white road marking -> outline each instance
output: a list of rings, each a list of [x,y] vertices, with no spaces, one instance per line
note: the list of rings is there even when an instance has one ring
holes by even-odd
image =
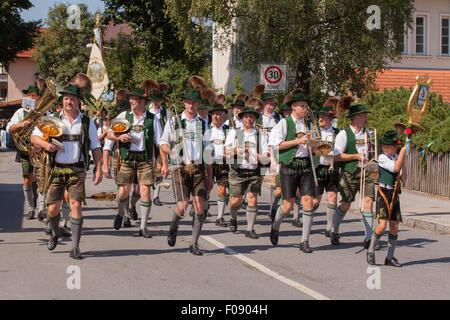
[[[202,236],[202,238],[206,240],[215,246],[226,251],[228,253],[241,260],[262,272],[302,292],[312,297],[317,300],[330,300],[330,298],[326,297],[315,291],[306,287],[299,283],[285,277],[281,275],[276,272],[271,270],[259,263],[225,246],[225,245],[209,236]]]

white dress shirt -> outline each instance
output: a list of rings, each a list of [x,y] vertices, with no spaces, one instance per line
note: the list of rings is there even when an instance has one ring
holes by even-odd
[[[256,155],[258,150],[257,146],[259,142],[259,153],[260,154],[269,153],[268,145],[267,140],[261,133],[259,136],[259,141],[258,140],[257,130],[253,128],[250,130],[237,130],[231,129],[227,136],[225,144],[225,148],[236,148],[244,149],[245,142],[251,142],[248,159],[242,159],[242,164],[240,164],[239,168],[244,169],[249,169],[254,170],[258,168],[258,163]],[[238,133],[243,132],[243,137],[239,137]]]
[[[14,114],[11,119],[6,128],[6,131],[11,134],[10,129],[11,126],[19,123],[23,121],[25,116],[24,115],[24,111],[26,111],[22,108],[19,108]]]
[[[392,173],[395,173],[395,162],[396,162],[398,158],[398,154],[396,154],[393,157],[385,154],[380,154],[378,158],[378,166]],[[381,182],[379,182],[380,187],[386,188],[389,189],[393,189],[393,186],[388,185]]]
[[[272,128],[271,133],[273,133],[269,135],[269,145],[278,147],[282,142],[286,140],[287,131],[287,127],[286,118],[285,119],[280,120],[276,126]],[[294,117],[290,116],[293,120],[296,126],[296,133],[302,132],[306,133],[308,131],[313,129],[312,124],[311,124],[309,130],[306,126],[304,119],[298,120]],[[308,157],[309,155],[308,148],[306,144],[299,144],[297,150],[297,151],[294,157]],[[314,132],[312,136],[315,136]]]
[[[337,136],[336,135],[335,146],[335,155],[338,155],[345,152],[344,151],[347,143],[347,134],[345,130],[341,130]],[[356,149],[359,154],[363,154],[365,159],[368,159],[368,153],[367,151],[368,149],[366,144],[358,143],[356,143]],[[356,140],[365,141],[365,131],[363,127],[358,133],[352,126],[350,126],[351,130],[355,134],[355,138]],[[357,166],[361,169],[362,165],[361,161],[358,161],[358,165]],[[370,141],[370,133],[368,133],[367,141]]]
[[[111,140],[106,137],[105,138],[105,142],[103,148],[103,150],[106,150],[111,152],[113,151],[115,142]]]
[[[162,125],[162,117],[164,117],[164,121],[166,124],[171,115],[168,109],[165,109],[166,111],[164,115],[162,113],[162,107],[159,107],[156,111],[153,107],[153,104],[150,104],[148,108],[149,112],[150,112],[155,115],[155,118],[159,120],[161,124],[161,131],[163,130]]]
[[[237,129],[241,128],[243,127],[243,123],[242,120],[233,115],[233,120],[235,124],[236,128]],[[226,120],[224,124],[228,125],[231,129],[232,127],[232,126],[229,120]]]
[[[193,120],[188,119],[184,111],[180,116],[180,120],[185,120],[186,127],[183,131],[183,135],[187,150],[184,150],[183,155],[183,163],[186,163],[188,154],[192,164],[199,164],[203,163],[203,151],[201,146],[201,142],[203,139],[203,148],[208,147],[209,143],[207,138],[209,134],[208,126],[205,126],[205,132],[202,137],[202,125],[200,121],[204,121],[197,116]],[[172,128],[175,128],[176,118],[171,118],[166,124],[161,138],[159,146],[165,145],[171,146],[172,142],[176,140]],[[178,144],[176,148],[183,148],[183,141]],[[176,136],[179,136],[180,131],[178,131]],[[181,131],[181,128],[177,129]]]
[[[85,160],[83,153],[80,149],[81,145],[78,141],[63,141],[64,148],[64,152],[58,150],[55,157],[55,162],[65,164],[73,164]],[[80,112],[78,112],[78,115],[71,124],[69,120],[62,111],[61,115],[61,119],[64,123],[66,127],[66,131],[62,134],[82,135],[82,141],[83,143],[85,138],[83,132],[82,120],[82,116]],[[99,140],[98,141],[97,129],[95,125],[90,118],[89,130],[90,148],[91,151],[101,147]],[[45,135],[36,127],[31,135],[42,137]]]
[[[320,128],[322,142],[323,141],[333,142],[334,133],[333,128],[331,125],[327,130],[321,127]],[[329,166],[332,162],[332,157],[339,154],[334,151],[336,150],[332,150],[328,155],[320,157],[320,165],[324,165]]]
[[[224,149],[226,138],[226,133],[224,130],[224,124],[223,124],[218,128],[213,124],[211,124],[211,128],[209,131],[209,135],[208,140],[210,144],[209,145],[207,149],[208,150],[212,151],[214,158],[213,156],[214,163],[221,164],[225,163],[224,162]]]
[[[129,131],[128,134],[132,138],[130,147],[130,151],[145,151],[144,138],[144,131],[137,132],[132,129],[134,125],[140,125],[144,126],[144,122],[146,118],[146,113],[145,111],[139,120],[132,111],[133,117],[133,122]],[[154,136],[154,140],[155,146],[159,146],[160,136],[161,138],[162,132],[161,125],[159,121],[155,121],[154,118],[153,124]],[[126,110],[116,117],[116,119],[123,119],[126,115]]]

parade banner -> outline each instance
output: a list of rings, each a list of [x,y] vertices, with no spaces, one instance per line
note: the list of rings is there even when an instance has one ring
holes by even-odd
[[[97,101],[101,97],[103,92],[107,91],[109,80],[100,49],[95,42],[92,46],[92,48],[87,73],[92,82],[92,94]]]

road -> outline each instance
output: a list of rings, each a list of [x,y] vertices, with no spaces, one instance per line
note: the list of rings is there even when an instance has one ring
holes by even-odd
[[[333,247],[324,235],[326,202],[322,202],[314,221],[310,242],[314,252],[308,255],[299,250],[301,230],[291,225],[292,216],[283,221],[278,247],[273,247],[270,242],[269,191],[265,186],[260,202],[258,219],[255,228],[260,237],[255,241],[244,236],[246,222],[243,210],[239,216],[239,226],[236,235],[226,228],[217,227],[214,223],[217,207],[215,203],[216,193],[212,192],[210,212],[214,215],[204,225],[199,244],[205,255],[198,257],[187,252],[191,237],[191,218],[187,216],[182,220],[176,245],[172,248],[167,245],[167,234],[174,202],[172,190],[161,190],[162,207],[152,207],[149,229],[154,237],[147,239],[138,237],[139,220],[132,228],[114,230],[113,223],[117,208],[116,202],[87,199],[87,206],[83,209],[84,223],[80,247],[85,258],[79,261],[70,259],[71,239],[64,239],[52,253],[46,247],[48,237],[43,233],[43,224],[37,220],[27,221],[23,215],[23,195],[19,163],[14,163],[14,152],[0,152],[0,299],[190,299],[194,300],[213,299],[299,300],[318,299],[450,299],[450,239],[449,235],[400,226],[396,256],[402,264],[402,269],[383,266],[387,248],[387,232],[382,238],[380,250],[376,252],[377,266],[370,269],[366,261],[366,251],[362,249],[363,225],[361,218],[355,214],[348,214],[341,227],[341,246]],[[91,170],[86,184],[88,196],[101,191],[114,192],[116,188],[112,180],[104,180],[100,186],[93,187]],[[229,212],[227,208],[225,219],[229,220]]]

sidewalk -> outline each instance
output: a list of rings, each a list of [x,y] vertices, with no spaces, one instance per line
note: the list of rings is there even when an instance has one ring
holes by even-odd
[[[402,211],[403,224],[409,227],[447,234],[450,234],[450,200],[443,199],[427,195],[423,193],[412,191],[402,190],[402,194],[400,195],[401,213]],[[359,210],[359,195],[349,211],[353,214],[360,215]]]

